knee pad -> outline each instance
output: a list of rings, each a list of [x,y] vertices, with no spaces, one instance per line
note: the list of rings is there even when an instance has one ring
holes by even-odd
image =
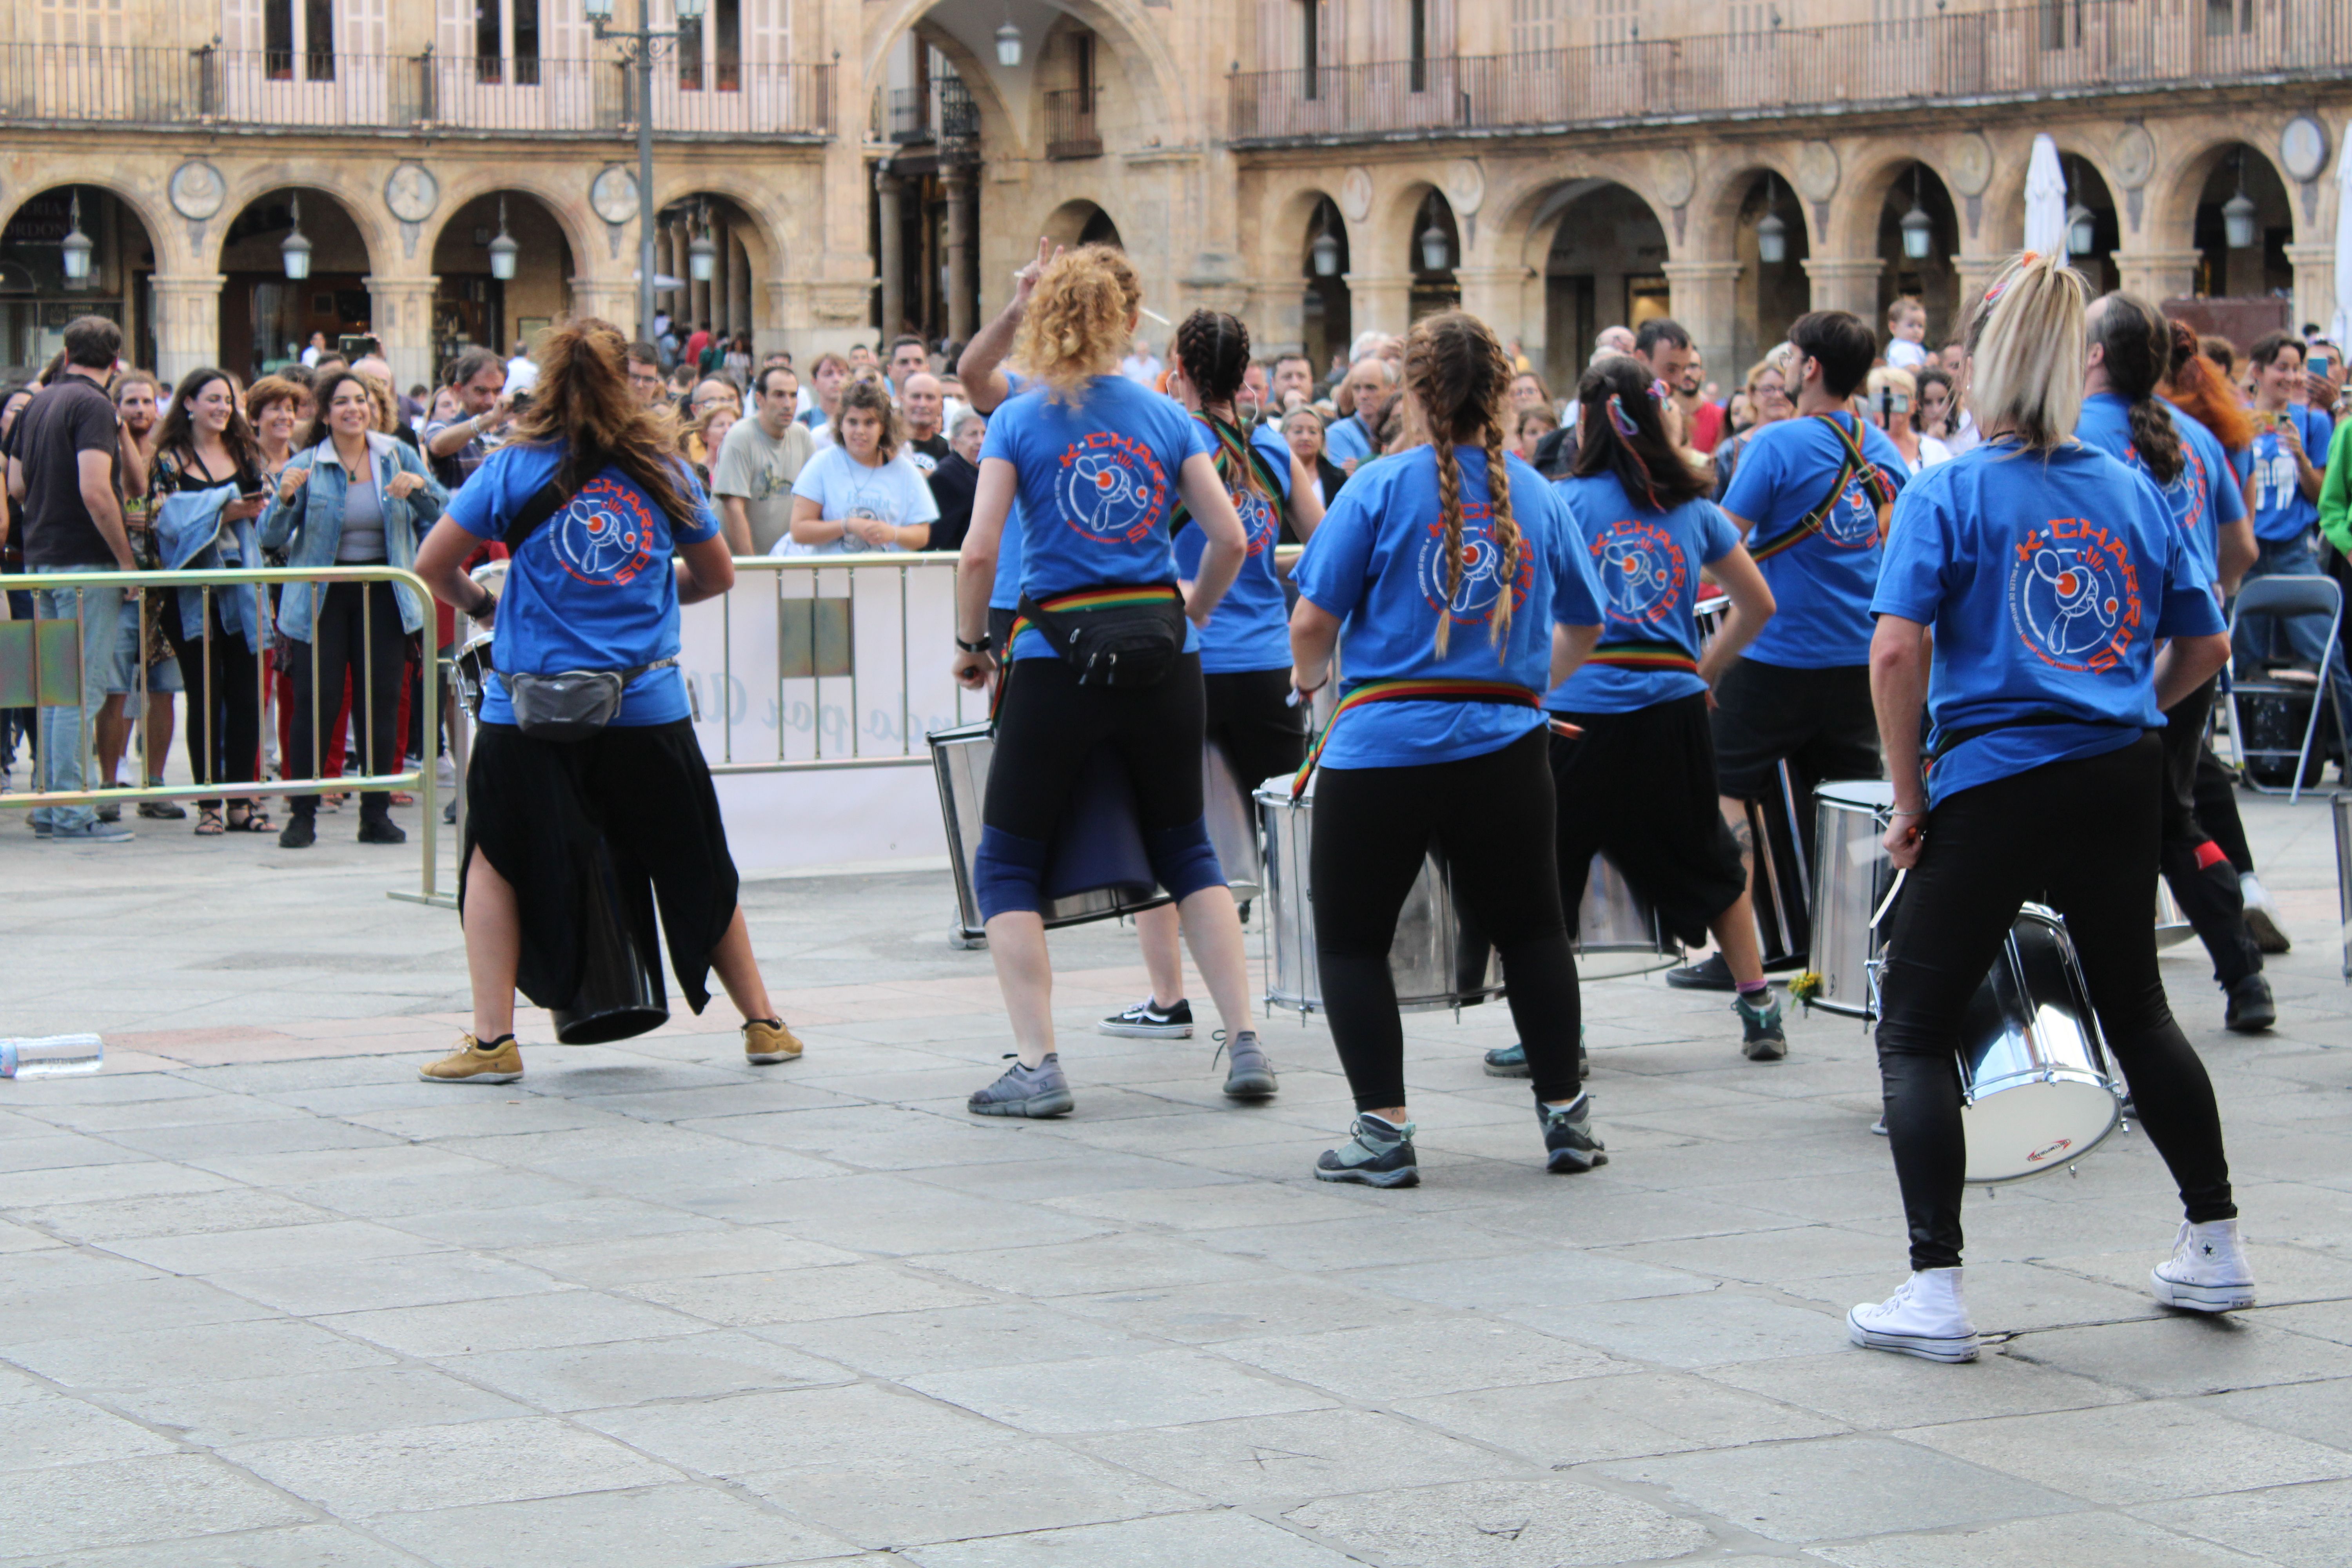
[[[1228,885],[1209,837],[1203,816],[1179,826],[1145,832],[1146,853],[1160,885],[1179,901],[1205,888]]]
[[[974,867],[974,895],[983,922],[999,913],[1013,911],[1043,912],[1041,886],[1049,847],[1045,842],[1018,837],[992,826],[983,826]]]

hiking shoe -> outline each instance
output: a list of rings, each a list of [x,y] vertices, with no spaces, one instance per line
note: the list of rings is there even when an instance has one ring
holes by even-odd
[[[1715,954],[1697,963],[1670,970],[1666,976],[1666,984],[1676,988],[1731,992],[1736,992],[1736,983],[1725,961],[1720,954]]]
[[[2277,1015],[2271,989],[2265,977],[2259,973],[2242,976],[2226,987],[2225,1027],[2233,1032],[2251,1034],[2263,1032],[2274,1026]]]
[[[92,842],[117,843],[132,841],[135,837],[133,831],[118,821],[110,823],[101,816],[78,826],[68,826],[53,825],[47,836],[53,843]]]
[[[1099,1034],[1117,1037],[1157,1038],[1191,1038],[1193,1022],[1188,1000],[1181,999],[1165,1010],[1157,1007],[1155,999],[1148,997],[1145,1001],[1101,1020],[1097,1026]]]
[[[1546,1146],[1548,1169],[1554,1173],[1579,1173],[1608,1163],[1605,1146],[1591,1130],[1590,1093],[1580,1092],[1569,1105],[1554,1108],[1538,1103],[1537,1108]]]
[[[1735,995],[1735,1009],[1743,1026],[1743,1053],[1748,1059],[1758,1061],[1778,1061],[1787,1057],[1787,1047],[1779,999],[1768,990],[1760,994],[1763,1005],[1759,1007],[1745,994]]]
[[[1025,1067],[1009,1053],[1013,1064],[992,1084],[973,1093],[968,1100],[968,1110],[976,1114],[1010,1117],[1049,1118],[1067,1114],[1075,1104],[1055,1053],[1048,1053],[1037,1068]]]
[[[1320,1153],[1314,1174],[1322,1181],[1358,1183],[1383,1188],[1412,1186],[1418,1184],[1417,1163],[1412,1140],[1416,1125],[1409,1121],[1401,1128],[1370,1112],[1360,1112],[1351,1124],[1349,1141]]]
[[[462,1037],[459,1047],[448,1057],[419,1068],[420,1079],[429,1081],[498,1084],[512,1083],[523,1076],[523,1065],[515,1037],[509,1034],[485,1047],[469,1034]]]
[[[99,807],[96,813],[97,820],[110,825],[120,824],[121,810],[120,804],[110,804]],[[111,785],[108,787],[121,787]]]
[[[1917,1270],[1884,1303],[1863,1303],[1851,1310],[1847,1320],[1850,1340],[1857,1346],[1895,1352],[1944,1363],[1974,1362],[1979,1356],[1979,1342],[1962,1299],[1959,1268]]]
[[[151,800],[139,803],[136,809],[139,817],[154,820],[184,820],[188,816],[185,808],[174,801]]]
[[[803,1055],[803,1045],[783,1024],[780,1018],[748,1020],[742,1027],[746,1062],[755,1065],[769,1065],[796,1059]]]
[[[356,837],[358,842],[385,846],[405,844],[406,833],[387,816],[362,815]]]
[[[2207,1312],[2220,1312],[2255,1304],[2250,1268],[2242,1253],[2235,1219],[2193,1224],[2184,1221],[2179,1227],[2172,1258],[2151,1271],[2152,1291],[2159,1301],[2177,1308]]]
[[[1255,1032],[1245,1030],[1238,1032],[1228,1045],[1223,1039],[1224,1032],[1220,1029],[1218,1052],[1226,1058],[1228,1070],[1223,1091],[1227,1097],[1245,1100],[1259,1100],[1274,1097],[1277,1089],[1276,1074]]]
[[[280,847],[293,849],[308,848],[315,843],[316,836],[315,817],[312,814],[297,811],[279,833],[278,841]]]
[[[2245,923],[2258,948],[2264,954],[2283,954],[2291,951],[2291,942],[2283,929],[2283,916],[2273,898],[2254,872],[2246,872],[2240,877]]]
[[[1488,1076],[1513,1078],[1528,1078],[1531,1076],[1523,1042],[1515,1042],[1509,1046],[1485,1052],[1483,1059],[1485,1070]],[[1590,1078],[1591,1067],[1583,1032],[1580,1027],[1577,1056],[1579,1082]]]

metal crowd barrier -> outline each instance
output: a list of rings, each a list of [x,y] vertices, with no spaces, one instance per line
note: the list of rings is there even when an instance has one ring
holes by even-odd
[[[140,724],[139,782],[132,786],[61,791],[34,790],[0,795],[0,808],[25,809],[80,805],[135,805],[142,802],[414,790],[422,807],[422,886],[419,893],[390,892],[394,900],[447,906],[452,900],[436,890],[438,807],[436,768],[438,749],[439,673],[436,658],[422,658],[422,712],[426,745],[421,767],[382,774],[296,777],[292,755],[280,757],[284,777],[151,785],[145,780],[159,772],[145,723],[150,652],[146,589],[197,590],[204,595],[204,639],[213,637],[213,591],[251,585],[393,583],[409,587],[425,607],[428,632],[434,595],[415,573],[386,565],[352,565],[310,569],[270,568],[123,572],[109,570],[0,576],[0,590],[77,591],[75,618],[0,622],[0,708],[96,708],[107,694],[83,692],[82,620],[89,591],[140,590],[140,601],[120,612],[141,616],[142,647],[132,691],[125,695],[125,718]],[[354,713],[362,735],[373,731],[373,701],[370,672],[373,605],[364,601],[360,672],[352,680]],[[317,675],[317,643],[310,642],[313,753],[321,756],[331,743]],[[259,720],[266,755],[271,686],[265,648],[256,648]],[[95,723],[79,725],[82,778],[95,778]],[[184,725],[202,723],[210,710],[209,694],[189,692]],[[163,614],[178,614],[177,603],[166,597]],[[405,736],[396,740],[404,755]]]

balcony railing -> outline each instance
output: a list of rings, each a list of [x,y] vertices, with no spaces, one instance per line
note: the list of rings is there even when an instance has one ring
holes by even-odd
[[[1446,58],[1234,75],[1231,79],[1232,140],[1244,143],[1369,140],[1696,117],[1770,117],[1956,100],[2031,100],[2052,95],[2138,92],[2246,79],[2325,78],[2352,68],[2352,0],[2265,0],[2259,6],[2180,0],[2046,0],[2039,5],[1901,20],[1635,41],[1507,56]]]
[[[1086,89],[1062,89],[1045,92],[1045,154],[1048,159],[1071,159],[1098,156],[1104,152],[1097,120],[1096,93]]]
[[[0,44],[0,126],[100,124],[128,127],[430,133],[442,137],[609,137],[635,131],[635,76],[616,60],[323,54],[105,46]],[[675,71],[656,72],[650,110],[656,135],[723,139],[822,139],[831,131],[833,68],[830,64],[744,64],[696,88],[683,84]]]

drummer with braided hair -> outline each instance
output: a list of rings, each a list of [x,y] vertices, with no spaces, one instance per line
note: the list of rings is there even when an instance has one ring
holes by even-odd
[[[1274,552],[1286,518],[1299,540],[1309,538],[1323,514],[1309,471],[1276,439],[1271,447],[1254,441],[1236,419],[1234,402],[1251,362],[1246,329],[1230,314],[1197,310],[1177,326],[1167,387],[1213,441],[1215,467],[1244,527],[1247,552],[1239,574],[1199,634],[1208,740],[1222,747],[1238,785],[1250,792],[1263,780],[1294,773],[1306,755],[1305,711],[1290,702],[1287,600]],[[1160,905],[1138,913],[1135,922],[1153,995],[1100,1022],[1099,1032],[1120,1037],[1182,1038],[1192,1035],[1192,1007],[1183,995],[1179,917],[1172,906]],[[1180,585],[1196,580],[1208,540],[1181,500],[1171,516]],[[1242,1096],[1255,1079],[1228,1078],[1227,1093]],[[1254,820],[1255,803],[1244,800]]]
[[[2169,368],[2171,327],[2156,305],[2120,291],[2095,300],[2085,314],[2089,342],[2084,405],[2075,437],[2145,472],[2164,494],[2179,531],[2210,584],[2218,581],[2225,531],[2239,530],[2251,541],[2251,523],[2220,440],[2190,416],[2156,395]],[[2159,865],[2168,886],[2212,958],[2215,980],[2226,995],[2224,1026],[2238,1033],[2259,1033],[2275,1022],[2276,1013],[2260,948],[2247,925],[2241,881],[2227,855],[2198,823],[2195,801],[2196,779],[2219,676],[2192,690],[2166,713],[2164,827]]]
[[[1739,846],[1719,811],[1708,700],[1715,684],[1775,612],[1772,594],[1729,520],[1706,496],[1707,483],[1682,457],[1667,435],[1654,383],[1638,361],[1614,355],[1587,369],[1578,387],[1580,438],[1570,477],[1556,482],[1605,595],[1601,643],[1580,668],[1547,695],[1546,709],[1580,732],[1549,742],[1557,795],[1558,859],[1562,901],[1573,926],[1595,853],[1605,853],[1643,902],[1677,939],[1696,945],[1711,932],[1738,989],[1734,1002],[1749,1060],[1778,1061],[1788,1051],[1779,1003],[1767,985]],[[1695,609],[1703,574],[1728,594],[1731,613],[1703,653]],[[1526,1071],[1523,1047],[1516,1044],[1486,1054],[1487,1072],[1505,1077]]]
[[[1580,998],[1556,878],[1540,872],[1554,860],[1554,798],[1541,693],[1572,671],[1599,637],[1601,613],[1592,572],[1560,500],[1533,468],[1507,452],[1502,420],[1513,366],[1489,330],[1473,316],[1451,310],[1418,321],[1406,340],[1402,384],[1432,440],[1358,470],[1310,539],[1293,574],[1301,596],[1290,620],[1295,689],[1309,696],[1328,680],[1335,648],[1344,642],[1345,687],[1308,769],[1318,766],[1309,878],[1324,1005],[1358,1111],[1349,1141],[1319,1156],[1318,1178],[1393,1188],[1419,1181],[1403,1082],[1402,1036],[1389,955],[1401,910],[1433,847],[1446,858],[1454,897],[1501,954],[1511,1012],[1526,1047],[1549,1169],[1584,1172],[1606,1161],[1577,1071]]]
[[[2129,1079],[2141,1122],[2175,1179],[2187,1214],[2171,1255],[2150,1277],[2158,1301],[2215,1312],[2252,1304],[2212,1086],[2168,1006],[2150,920],[2164,808],[2164,717],[2219,670],[2230,648],[2209,584],[2153,481],[2073,436],[2081,410],[2086,354],[2084,280],[2059,260],[2026,253],[2000,269],[1966,329],[1972,395],[1984,443],[1914,479],[1898,503],[1874,603],[1871,683],[1895,801],[1885,847],[1906,877],[1887,949],[1877,1041],[1885,1116],[1908,1228],[1912,1275],[1887,1300],[1855,1306],[1847,1321],[1853,1343],[1945,1362],[1973,1361],[1979,1349],[1961,1289],[1961,1201],[1968,1160],[1959,1057],[1962,1022],[2025,901],[2045,902],[2063,917],[2102,1035]],[[1933,720],[1932,748],[1922,757],[1922,710]]]

